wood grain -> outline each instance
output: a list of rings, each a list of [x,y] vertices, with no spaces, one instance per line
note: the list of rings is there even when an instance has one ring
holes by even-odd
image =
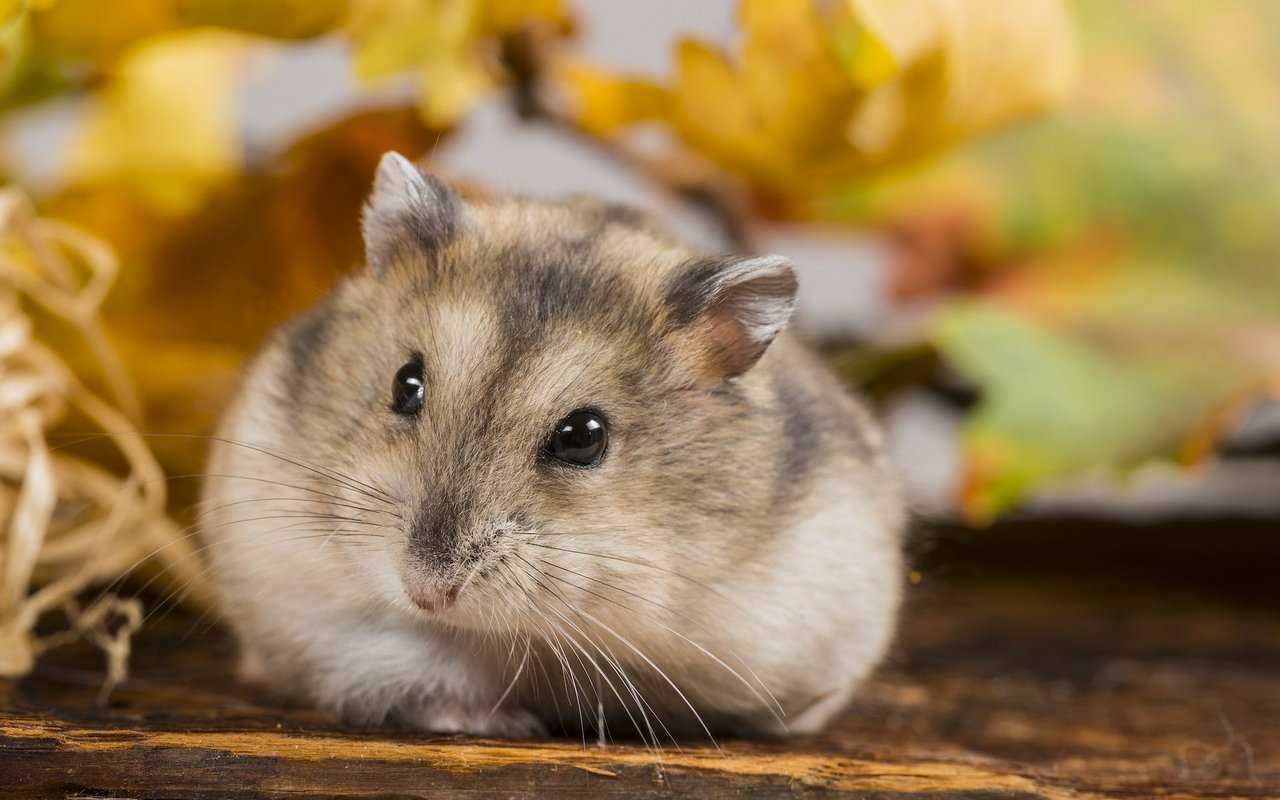
[[[898,649],[853,709],[824,735],[781,742],[728,741],[652,751],[636,743],[589,744],[570,740],[524,743],[435,737],[403,731],[348,729],[312,711],[281,706],[230,680],[230,644],[222,631],[174,613],[151,625],[136,646],[133,676],[103,709],[93,703],[101,673],[97,654],[85,646],[70,647],[47,656],[37,674],[19,683],[0,683],[0,796],[116,796],[148,798],[333,797],[715,797],[1029,798],[1280,797],[1280,613],[1277,604],[1197,593],[1193,587],[1086,581],[1079,575],[990,575],[961,581],[927,571],[924,585],[913,588]]]

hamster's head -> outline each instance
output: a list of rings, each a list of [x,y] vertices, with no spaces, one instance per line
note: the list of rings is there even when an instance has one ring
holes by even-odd
[[[593,201],[469,200],[395,153],[383,157],[363,220],[368,266],[280,333],[257,389],[276,447],[297,463],[322,467],[345,533],[325,539],[326,557],[349,564],[353,591],[464,627],[532,624],[530,615],[570,603],[602,621],[637,610],[629,595],[663,607],[721,581],[756,548],[768,546],[781,472],[780,423],[762,401],[753,371],[792,313],[797,283],[791,265],[780,257],[710,257],[684,248],[634,212]]]

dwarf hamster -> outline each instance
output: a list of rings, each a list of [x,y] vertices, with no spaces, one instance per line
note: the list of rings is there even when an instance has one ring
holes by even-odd
[[[562,732],[639,736],[654,744],[684,737],[813,732],[843,707],[891,641],[901,591],[904,508],[872,418],[787,331],[798,284],[792,265],[780,256],[709,255],[686,248],[637,211],[594,200],[470,199],[394,152],[383,156],[361,221],[368,263],[315,306],[277,331],[251,362],[210,453],[203,534],[223,613],[240,643],[242,675],[359,724],[393,723],[434,732],[516,737]]]

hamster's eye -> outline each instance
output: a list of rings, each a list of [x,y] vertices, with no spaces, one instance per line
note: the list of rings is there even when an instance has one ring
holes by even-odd
[[[545,455],[567,464],[579,467],[594,467],[600,462],[608,443],[608,432],[603,418],[595,412],[582,408],[571,413],[556,424],[544,448]]]
[[[404,416],[416,416],[424,404],[425,386],[423,365],[421,360],[416,358],[401,367],[394,377],[392,392],[391,411]]]

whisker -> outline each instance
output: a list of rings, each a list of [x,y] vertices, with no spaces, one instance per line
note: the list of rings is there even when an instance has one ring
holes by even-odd
[[[727,671],[755,695],[758,700],[768,708],[772,716],[785,727],[785,711],[772,693],[737,654],[729,651],[732,656],[737,659],[760,684],[768,699],[742,675],[716,655],[697,642],[662,622],[651,618],[650,622],[684,641],[712,660]],[[699,627],[705,627],[668,607],[634,592],[621,588],[601,579],[590,576],[544,559],[538,559],[541,563],[602,585],[609,590],[632,596],[673,614]],[[552,578],[618,607],[624,611],[635,613],[633,609],[628,607],[614,598],[578,585],[558,576],[547,575]]]
[[[636,707],[645,723],[644,729],[637,722],[612,682],[590,655],[586,654],[599,674],[606,682],[617,698],[621,706],[642,738],[644,730],[648,729],[654,747],[658,747],[658,738],[644,708],[654,712],[654,716],[675,745],[679,749],[679,743],[666,727],[652,707],[647,703],[618,660],[610,654],[606,654],[594,640],[571,621],[555,610],[550,610],[582,635],[585,640],[595,648],[621,679],[636,703]],[[573,613],[581,618],[581,613],[552,587],[530,575],[533,580],[545,591],[564,605]],[[522,557],[516,554],[515,558],[526,564],[534,573],[548,577]],[[580,645],[566,633],[566,638],[581,649]]]
[[[751,613],[735,601],[715,588],[705,583],[652,563],[610,554],[604,554],[554,546],[530,540],[529,545],[555,551],[628,563],[662,572],[690,583],[699,587],[734,605],[734,607],[747,613]],[[528,534],[535,537],[541,534]]]
[[[143,438],[186,438],[220,442],[232,446],[241,447],[288,463],[342,485],[349,489],[387,502],[398,503],[398,500],[381,490],[357,479],[342,475],[326,467],[309,463],[300,456],[279,453],[263,445],[241,441],[213,434],[178,433],[151,433],[139,431],[97,433],[57,445],[56,449],[105,438],[132,436]]]
[[[223,503],[208,509],[200,509],[199,515],[207,515],[215,511],[234,506],[260,502],[319,503],[316,499],[293,497],[278,496],[276,497],[256,497]],[[393,516],[397,519],[402,519],[401,515],[384,509],[376,509],[350,503],[335,501],[329,501],[326,505],[371,513],[379,513]]]
[[[518,613],[522,622],[532,629],[539,629],[526,608],[532,608],[533,604],[526,588],[509,565],[504,561],[499,561],[498,568],[506,574],[510,585],[520,588],[525,607],[513,605],[514,610]],[[557,719],[563,722],[564,715],[559,703],[559,697],[549,672],[539,652],[535,651],[535,664],[542,673],[547,685],[547,690],[555,708]],[[538,637],[543,638],[541,630]],[[534,687],[536,694],[537,686],[535,682]],[[585,738],[583,743],[585,748]]]
[[[268,531],[260,532],[255,538],[254,546],[242,551],[242,554],[265,550],[291,541],[306,539],[306,535],[297,537],[273,538],[277,534],[285,531],[296,530],[301,534],[332,535],[332,531],[299,529],[297,526],[308,524],[315,520],[307,519],[302,521],[286,524]],[[193,585],[200,576],[206,575],[209,570],[209,564],[176,589],[170,591],[162,597],[161,606],[169,604],[172,599]],[[197,557],[218,545],[212,541],[193,550],[177,562]],[[138,595],[144,593],[163,573],[158,571],[137,590]],[[373,531],[353,532],[343,534],[354,537],[378,538],[382,535]],[[223,525],[216,525],[200,528],[193,531],[184,538],[209,532]],[[178,605],[186,598],[184,593],[173,605]],[[262,517],[258,519],[290,518],[282,515],[282,517]],[[230,524],[240,522],[233,519]]]
[[[672,735],[650,704],[645,700],[637,687],[616,657],[593,640],[575,624],[553,608],[551,612],[573,628],[597,651],[605,662],[617,675],[634,702],[644,724],[643,728],[613,683],[592,656],[567,632],[550,620],[547,621],[562,632],[567,640],[589,660],[597,675],[603,679],[647,747],[657,748],[659,744],[657,735],[647,713],[652,712],[667,735],[679,750],[678,741]],[[603,702],[597,687],[597,710]],[[648,741],[643,737],[647,729],[649,736]]]
[[[332,531],[324,529],[310,529],[296,527],[307,523],[295,522],[264,532],[253,545],[241,553],[255,553],[298,541],[309,541],[317,539],[326,539],[332,536]],[[209,617],[209,624],[205,629],[211,628],[223,616],[224,610],[216,605],[205,609],[189,628],[188,635],[197,629],[205,619]],[[166,608],[166,614],[182,602],[186,597],[181,597],[171,603],[172,599],[183,587],[168,594],[162,603]],[[374,532],[344,532],[340,535],[345,539],[349,537],[380,538],[381,534]],[[273,535],[286,531],[296,531],[301,535],[277,538]],[[368,542],[348,542],[346,546],[369,546]],[[215,545],[210,542],[196,551],[202,552]]]
[[[684,693],[666,673],[646,654],[627,639],[601,620],[588,612],[584,611],[566,603],[577,614],[593,622],[616,639],[641,659],[665,681],[686,705],[717,751],[723,752],[710,730],[692,703]]]
[[[530,637],[526,637],[526,644],[524,654],[519,665],[510,681],[503,692],[490,711],[487,717],[492,717],[502,705],[510,695],[524,671],[530,655],[531,645]],[[513,639],[512,648],[512,652],[514,652],[514,646],[517,639]],[[511,663],[509,658],[508,665]]]
[[[561,665],[567,694],[572,683],[573,697],[579,720],[579,729],[582,733],[584,750],[586,746],[585,736],[586,732],[585,719],[583,715],[583,691],[575,673],[569,663],[567,655],[559,643],[562,637],[575,648],[571,651],[585,672],[587,668],[582,659],[585,652],[570,636],[551,621],[536,603],[529,603],[528,607],[539,614],[552,638],[542,637]],[[526,572],[527,577],[536,583],[540,583],[535,575]],[[598,670],[597,666],[587,653],[587,661],[592,661],[593,666]],[[527,561],[521,559],[531,570],[536,571]],[[597,692],[597,703],[599,700],[598,687],[594,687]],[[525,599],[530,599],[526,592]],[[554,698],[554,687],[552,693]]]

